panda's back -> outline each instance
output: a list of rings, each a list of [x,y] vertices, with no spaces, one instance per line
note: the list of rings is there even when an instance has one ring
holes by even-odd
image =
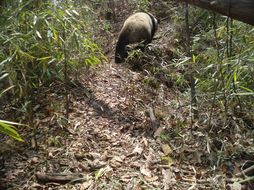
[[[129,42],[130,43],[141,42],[142,40],[146,40],[150,35],[151,37],[152,23],[151,19],[149,15],[145,13],[136,13],[132,15],[125,21],[123,28],[126,31],[122,31],[122,33],[128,34]]]

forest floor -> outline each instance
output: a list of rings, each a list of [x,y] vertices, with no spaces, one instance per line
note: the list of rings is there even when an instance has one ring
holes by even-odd
[[[154,89],[144,82],[147,76],[143,72],[130,70],[126,64],[114,64],[114,47],[111,43],[108,54],[109,61],[82,73],[79,83],[70,89],[70,117],[68,129],[61,125],[61,120],[56,121],[59,115],[47,108],[49,113],[46,117],[41,115],[35,122],[37,129],[37,150],[29,143],[22,145],[16,144],[4,152],[4,167],[0,168],[0,189],[104,189],[138,189],[225,189],[227,171],[231,169],[231,162],[226,162],[218,167],[210,168],[210,160],[220,160],[211,156],[216,154],[210,154],[215,143],[210,142],[209,138],[201,126],[191,125],[188,92],[181,92],[175,88],[170,88],[163,84],[159,84],[158,88]],[[49,173],[70,175],[77,174],[70,183],[62,184],[55,182],[43,184],[38,182],[37,178],[41,174],[51,174]],[[47,96],[56,102],[62,100],[64,95],[52,93]],[[166,23],[162,23],[157,34],[170,29]],[[155,43],[165,42],[163,38]],[[123,22],[118,22],[119,28]],[[156,121],[153,120],[154,113]]]

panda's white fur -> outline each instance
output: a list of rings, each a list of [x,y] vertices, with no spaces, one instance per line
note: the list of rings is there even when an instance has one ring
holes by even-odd
[[[126,47],[125,49],[126,45],[134,43],[142,42],[143,41],[145,45],[151,42],[156,31],[158,26],[158,20],[151,14],[149,13],[139,12],[133,14],[126,19],[120,32],[116,46],[115,53],[115,63],[122,63],[127,56]]]

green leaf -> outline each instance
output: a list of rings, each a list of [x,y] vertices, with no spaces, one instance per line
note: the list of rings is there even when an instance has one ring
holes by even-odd
[[[22,124],[21,124],[13,122],[8,121],[0,120],[0,132],[9,136],[12,138],[21,142],[25,142],[24,141],[21,137],[16,130],[16,128],[12,125],[9,124],[12,123],[20,125],[24,125]]]
[[[43,57],[36,59],[41,61],[44,60],[51,59],[53,57],[51,56],[46,56],[48,57]]]
[[[238,86],[241,88],[249,92],[254,93],[254,91],[248,88],[243,86]]]
[[[196,63],[196,57],[193,53],[192,58],[193,63]]]
[[[234,74],[234,84],[236,84],[237,80],[237,74],[235,69]]]

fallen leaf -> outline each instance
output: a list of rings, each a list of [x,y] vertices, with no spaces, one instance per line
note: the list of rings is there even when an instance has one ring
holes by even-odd
[[[119,162],[123,163],[122,162],[124,161],[118,156],[115,156],[115,158],[114,156],[112,160]]]
[[[137,144],[133,151],[131,151],[133,152],[127,155],[128,157],[133,156],[137,154],[138,155],[142,154],[142,153],[144,149],[138,144]]]
[[[95,174],[95,179],[97,180],[101,177],[106,173],[113,170],[112,169],[110,166],[106,166],[106,167],[99,169]]]
[[[164,189],[170,189],[171,185],[175,182],[177,181],[174,179],[174,175],[172,171],[173,170],[168,169],[164,170],[166,169],[162,169],[163,181]]]
[[[152,175],[151,171],[147,168],[146,167],[145,165],[144,165],[140,167],[140,170],[141,174],[142,174],[148,177],[152,177]]]
[[[31,188],[38,189],[43,189],[44,186],[38,183],[36,183],[34,182],[31,186],[30,184],[30,188],[33,187]]]
[[[239,182],[235,182],[233,184],[229,184],[227,185],[232,188],[229,189],[236,190],[242,190],[242,186]]]
[[[158,180],[158,176],[149,177],[145,176],[144,177],[146,180],[151,182],[154,181]]]
[[[97,159],[93,161],[91,161],[87,160],[88,166],[89,166],[91,170],[96,170],[104,167],[105,165],[106,167],[106,162],[101,161]]]
[[[136,168],[140,168],[141,167],[141,163],[137,162],[132,162],[130,165],[131,167]]]
[[[138,143],[132,153],[136,153],[141,154],[143,152],[143,148],[141,146],[140,147]]]
[[[80,190],[84,190],[87,189],[92,185],[93,181],[94,180],[88,180],[90,181],[83,182],[81,185]]]
[[[38,157],[34,157],[30,160],[30,164],[33,165],[39,162],[39,158]]]
[[[172,151],[171,147],[167,144],[162,144],[161,147],[163,152],[165,156],[170,155],[171,155],[173,151]]]
[[[164,164],[170,166],[174,163],[174,161],[171,157],[167,156],[163,157],[161,159],[162,164]]]
[[[147,147],[148,146],[148,142],[146,138],[144,137],[143,136],[142,140],[145,146]]]
[[[159,127],[159,129],[158,127],[154,134],[154,137],[160,137],[160,136],[164,129],[163,127]]]
[[[131,178],[132,180],[132,175],[123,175],[125,176],[121,176],[120,180],[124,182],[130,182]]]

